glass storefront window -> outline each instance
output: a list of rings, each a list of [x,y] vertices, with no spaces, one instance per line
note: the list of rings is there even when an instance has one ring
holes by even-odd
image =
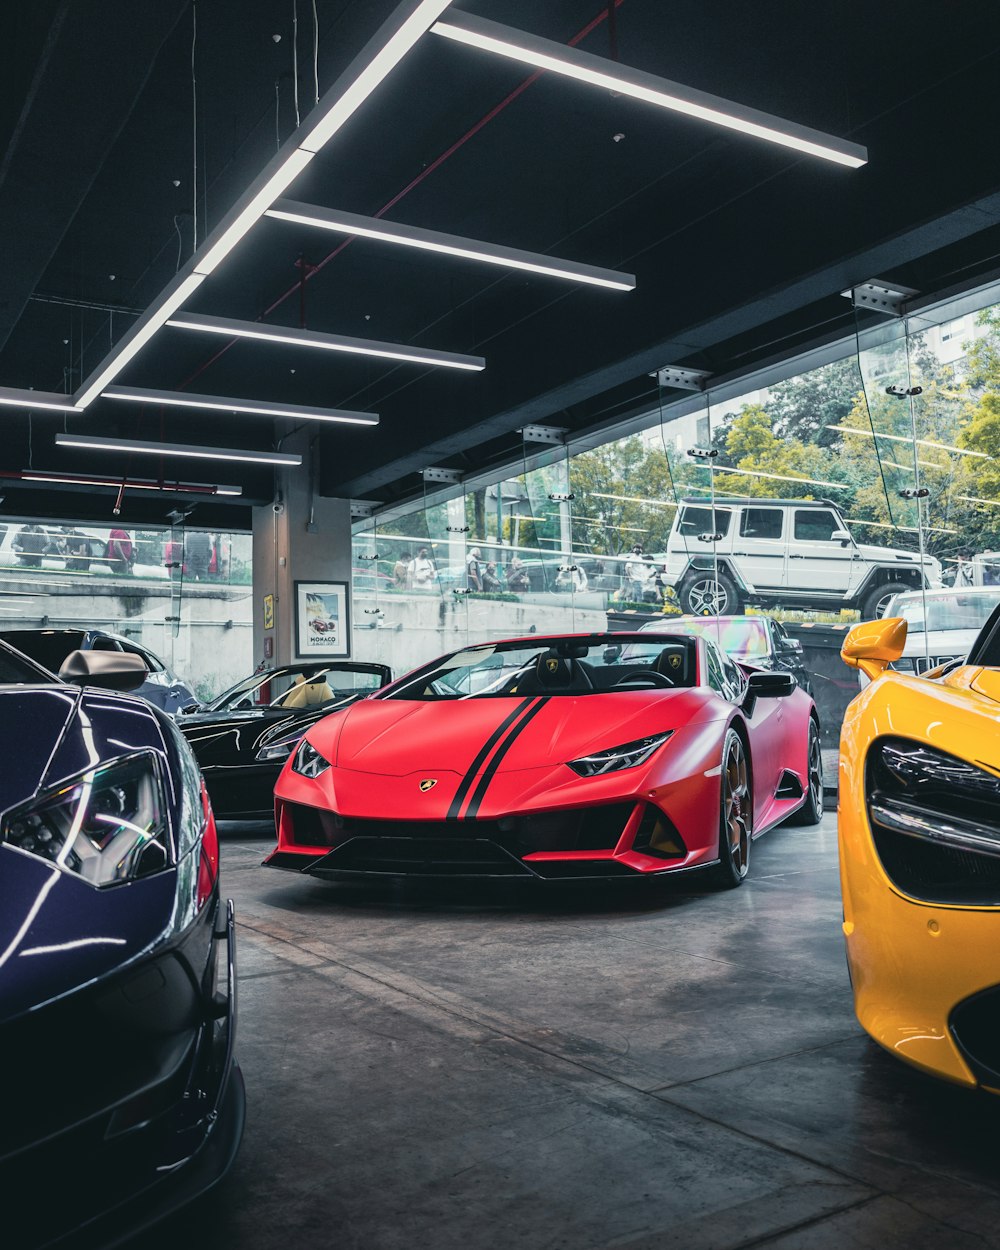
[[[252,543],[250,534],[220,533],[185,527],[134,529],[123,526],[66,525],[28,520],[0,522],[0,630],[7,641],[21,648],[55,672],[67,654],[80,646],[139,653],[151,675],[141,693],[173,714],[192,701],[207,702],[254,668],[252,636]]]

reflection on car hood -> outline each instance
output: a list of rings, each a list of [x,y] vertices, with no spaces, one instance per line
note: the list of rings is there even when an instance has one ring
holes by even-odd
[[[170,871],[133,883],[100,890],[44,861],[0,843],[0,1022],[111,972],[169,932],[174,908],[175,873]],[[37,793],[104,760],[110,761],[134,749],[165,749],[156,713],[139,699],[67,687],[0,687],[0,813],[29,800]]]
[[[323,720],[308,731],[309,740],[330,761],[343,768],[387,776],[403,776],[417,769],[467,771],[479,762],[486,745],[509,717],[524,709],[525,723],[512,722],[500,769],[506,771],[549,766],[711,716],[724,706],[717,696],[704,688],[629,692],[571,696],[504,697],[421,702],[401,700],[365,700],[348,709],[344,715]]]

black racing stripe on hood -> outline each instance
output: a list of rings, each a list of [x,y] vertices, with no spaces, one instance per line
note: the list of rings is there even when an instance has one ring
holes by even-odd
[[[542,697],[523,718],[503,743],[484,772],[465,812],[465,819],[472,819],[476,817],[483,798],[502,760],[528,723],[549,701],[549,697]]]
[[[458,788],[446,815],[446,819],[451,820],[457,819],[462,805],[475,780],[477,772],[498,742],[514,722],[533,702],[533,698],[527,698],[520,702],[489,738],[471,764]]]

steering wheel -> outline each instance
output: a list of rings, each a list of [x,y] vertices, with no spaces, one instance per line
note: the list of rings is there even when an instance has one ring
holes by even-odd
[[[640,674],[625,674],[614,684],[614,688],[623,687],[633,684],[644,685],[648,684],[658,688],[674,688],[674,684],[666,675],[654,670]]]

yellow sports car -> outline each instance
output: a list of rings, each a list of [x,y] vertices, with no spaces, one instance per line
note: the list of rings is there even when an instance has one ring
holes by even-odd
[[[952,663],[920,677],[895,672],[888,666],[902,655],[907,625],[899,618],[857,624],[845,639],[841,657],[871,680],[847,711],[841,738],[839,834],[845,937],[857,1016],[863,1028],[885,1049],[916,1067],[967,1086],[979,1086],[1000,1094],[1000,607],[988,619],[964,664]]]

